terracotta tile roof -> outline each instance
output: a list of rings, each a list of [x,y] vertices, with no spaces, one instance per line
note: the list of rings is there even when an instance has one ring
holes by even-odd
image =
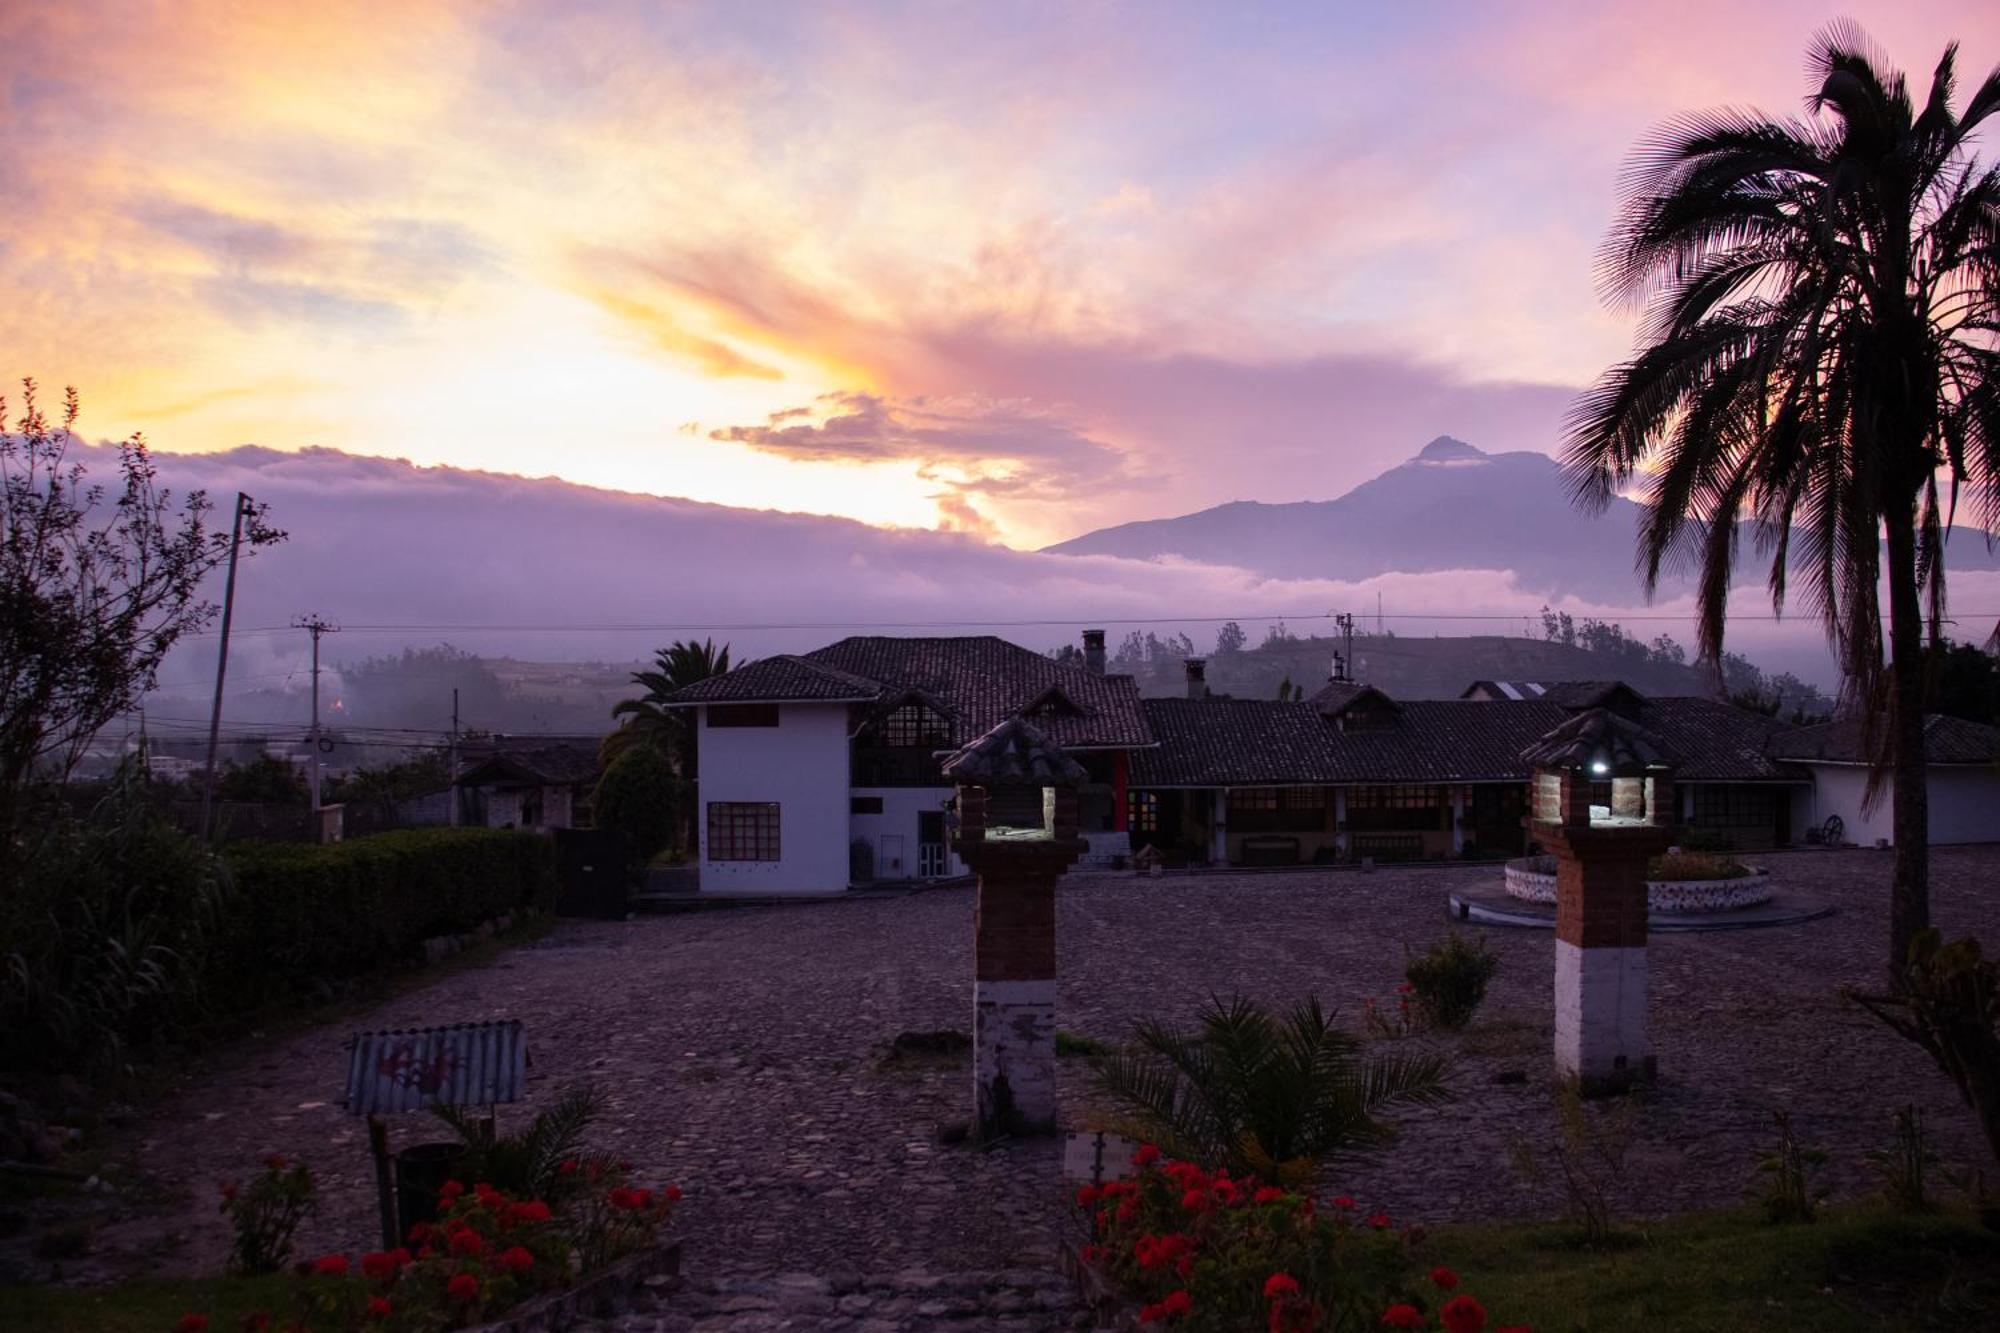
[[[1622,777],[1641,775],[1648,769],[1676,766],[1679,761],[1651,732],[1607,708],[1595,707],[1579,711],[1522,752],[1523,760],[1534,766],[1579,769],[1591,764],[1595,773],[1609,772]]]
[[[2000,762],[2000,728],[1946,715],[1932,714],[1926,719],[1925,738],[1928,763],[1981,765]],[[1850,719],[1790,730],[1780,738],[1776,748],[1781,755],[1789,760],[1843,763],[1870,763],[1862,720]],[[1886,740],[1887,722],[1880,724],[1880,739]]]
[[[1160,748],[1134,754],[1132,781],[1137,786],[1194,786],[1521,781],[1530,774],[1523,752],[1576,715],[1572,710],[1547,699],[1513,701],[1409,700],[1372,727],[1342,730],[1322,716],[1317,704],[1214,698],[1145,700]],[[1783,725],[1730,705],[1697,698],[1648,699],[1636,720],[1680,761],[1676,776],[1685,781],[1797,780],[1799,775],[1775,758],[1771,744]]]
[[[1039,786],[1079,786],[1089,778],[1082,766],[1070,759],[1036,727],[1016,717],[999,724],[949,756],[942,764],[943,774],[956,782],[990,786],[1008,784]]]
[[[789,701],[866,702],[887,709],[908,698],[921,699],[950,720],[953,746],[962,746],[1025,710],[1030,721],[1063,749],[1126,748],[1150,745],[1152,739],[1133,678],[1122,675],[1098,675],[1081,666],[1068,665],[993,636],[935,637],[854,636],[802,655],[766,658],[686,688],[670,698],[670,704]]]
[[[518,785],[562,786],[594,782],[600,773],[596,748],[588,745],[559,743],[516,747],[502,744],[461,772],[454,782],[459,786]]]

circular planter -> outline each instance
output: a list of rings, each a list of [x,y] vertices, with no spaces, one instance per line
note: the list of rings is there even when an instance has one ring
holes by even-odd
[[[1753,907],[1767,902],[1773,897],[1767,869],[1753,867],[1750,874],[1726,879],[1661,881],[1648,881],[1648,912],[1663,915],[1707,913]],[[1504,868],[1504,882],[1507,895],[1522,901],[1548,905],[1556,904],[1557,894],[1553,857],[1542,856],[1511,859]]]

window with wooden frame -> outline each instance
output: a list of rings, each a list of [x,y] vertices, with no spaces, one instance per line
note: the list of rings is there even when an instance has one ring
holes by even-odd
[[[949,720],[933,709],[921,703],[906,703],[890,711],[877,728],[877,744],[889,748],[944,748],[951,744],[951,732]]]
[[[1347,826],[1352,831],[1432,831],[1442,827],[1448,807],[1440,788],[1426,785],[1391,785],[1348,788],[1345,800]]]
[[[707,806],[707,856],[710,861],[780,861],[780,805],[774,802],[710,802]]]
[[[1128,795],[1129,833],[1153,833],[1159,831],[1160,809],[1160,798],[1158,792],[1144,791],[1130,791]]]
[[[1770,825],[1775,822],[1777,793],[1768,788],[1732,784],[1716,785],[1689,785],[1692,796],[1692,822],[1697,825]]]
[[[1245,788],[1229,790],[1227,797],[1227,822],[1230,829],[1239,832],[1311,832],[1325,828],[1327,800],[1325,790],[1317,787],[1286,787],[1282,788]]]

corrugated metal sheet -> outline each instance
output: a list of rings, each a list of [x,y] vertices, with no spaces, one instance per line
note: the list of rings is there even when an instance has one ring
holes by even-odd
[[[349,1112],[358,1116],[419,1110],[438,1104],[468,1106],[515,1102],[523,1095],[527,1052],[518,1019],[486,1023],[360,1033],[351,1038],[345,1098]]]

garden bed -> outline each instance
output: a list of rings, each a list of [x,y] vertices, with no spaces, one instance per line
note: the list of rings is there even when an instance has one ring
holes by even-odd
[[[1663,915],[1707,913],[1753,907],[1770,901],[1773,893],[1767,869],[1741,866],[1742,873],[1713,879],[1648,879],[1648,912]],[[1516,858],[1505,863],[1504,880],[1507,895],[1518,900],[1553,906],[1558,895],[1553,856]]]

